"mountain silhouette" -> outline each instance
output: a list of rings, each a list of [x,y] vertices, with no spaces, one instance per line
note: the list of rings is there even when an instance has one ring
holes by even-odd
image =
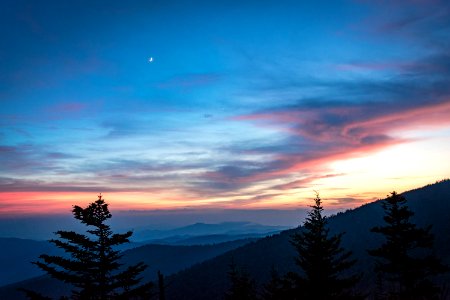
[[[145,228],[137,229],[137,235],[148,240],[134,239],[134,234],[131,242],[116,247],[122,251],[145,245],[153,244],[189,246],[192,245],[207,245],[216,244],[239,240],[260,238],[272,233],[278,232],[287,228],[282,226],[270,226],[247,222],[225,222],[215,224],[201,223],[197,223],[186,226],[165,230],[150,230]],[[0,286],[2,286],[45,274],[44,272],[30,263],[36,260],[39,255],[45,253],[51,255],[59,255],[65,256],[65,253],[47,241],[40,241],[29,239],[0,237],[0,263],[3,267],[0,270]],[[204,252],[204,248],[193,248],[193,251],[199,250],[200,254]]]
[[[289,228],[285,226],[273,226],[265,225],[249,222],[223,222],[214,224],[206,223],[197,223],[185,226],[167,230],[160,230],[140,228],[136,229],[133,235],[133,240],[135,241],[156,244],[154,243],[175,244],[190,244],[189,239],[202,236],[202,237],[220,235],[225,239],[224,241],[239,239],[245,237],[259,237],[264,236],[270,233],[278,232]],[[183,243],[182,240],[187,240],[187,243]],[[225,236],[229,236],[229,238],[225,238]]]
[[[295,251],[290,243],[291,235],[302,228],[299,227],[253,241],[246,240],[207,246],[175,246],[149,245],[126,251],[126,262],[143,261],[149,265],[149,271],[144,274],[149,279],[154,278],[157,269],[165,264],[167,274],[174,272],[179,272],[166,278],[167,287],[166,291],[168,300],[178,300],[187,299],[206,300],[223,299],[225,293],[229,287],[229,281],[227,277],[229,266],[232,261],[240,268],[244,269],[255,281],[259,287],[269,280],[271,269],[274,268],[281,274],[291,271],[297,271],[294,261]],[[374,259],[368,255],[367,250],[377,247],[382,240],[381,236],[371,233],[370,228],[382,224],[383,212],[380,201],[376,201],[357,208],[340,213],[329,218],[329,226],[332,233],[345,232],[342,241],[342,246],[347,249],[352,250],[358,261],[353,271],[361,271],[365,273],[358,288],[366,291],[370,289],[375,281],[373,271]],[[411,220],[420,226],[433,225],[432,231],[435,236],[435,252],[446,264],[450,264],[450,222],[448,218],[450,207],[450,180],[446,180],[403,193],[408,201],[408,205],[415,214]],[[40,290],[55,291],[54,296],[59,294],[65,289],[47,277],[40,277],[0,288],[0,298],[11,299],[23,299],[14,289],[21,287]],[[221,244],[220,251],[210,251],[212,247],[216,247]],[[166,254],[168,256],[158,256],[155,251]],[[450,282],[450,275],[441,280]],[[326,199],[324,199],[324,206],[326,211]],[[180,247],[179,252],[174,250]],[[198,251],[203,248],[205,252]]]
[[[5,285],[44,274],[44,273],[29,262],[35,260],[40,254],[45,253],[52,255],[61,255],[63,251],[61,251],[46,241],[37,241],[25,239],[13,238],[0,238],[0,265],[2,266],[0,269],[0,285]]]
[[[270,277],[270,271],[273,266],[281,274],[291,271],[298,271],[294,263],[295,251],[289,241],[292,234],[301,229],[297,228],[268,237],[263,238],[226,253],[220,256],[192,267],[168,278],[168,282],[171,282],[171,288],[167,289],[168,299],[189,299],[204,300],[222,299],[229,286],[227,275],[231,261],[247,271],[259,286],[268,281]],[[382,241],[382,237],[369,232],[371,228],[382,223],[383,212],[380,201],[376,201],[351,210],[338,214],[329,218],[329,224],[331,233],[345,232],[342,241],[343,247],[352,250],[358,261],[354,271],[364,271],[364,276],[360,284],[359,289],[367,291],[375,280],[373,271],[374,259],[367,254],[367,249],[375,248]],[[450,181],[446,180],[437,183],[403,193],[408,201],[408,205],[415,213],[412,220],[420,226],[433,225],[432,231],[435,236],[435,252],[446,264],[450,264],[450,221],[448,217],[450,209]],[[443,280],[449,280],[450,276],[446,276]],[[326,201],[323,202],[326,210]]]
[[[164,274],[171,274],[203,261],[214,257],[241,246],[254,240],[255,239],[241,239],[241,240],[209,245],[201,245],[183,246],[161,245],[151,244],[138,247],[124,251],[123,264],[130,265],[141,261],[147,264],[148,268],[142,273],[147,280],[155,280],[159,269]],[[70,292],[71,287],[49,277],[45,275],[0,287],[0,299],[25,299],[24,294],[16,290],[21,287],[40,292],[49,296],[56,297]],[[32,267],[30,268],[38,269],[29,262],[25,262]],[[35,261],[41,252],[32,259]]]

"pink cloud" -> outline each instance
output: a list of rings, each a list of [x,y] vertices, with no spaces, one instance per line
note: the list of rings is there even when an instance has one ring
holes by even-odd
[[[319,179],[334,177],[341,176],[345,174],[327,174],[325,175],[321,175],[309,176],[305,178],[297,180],[292,181],[287,183],[278,185],[271,187],[271,189],[282,190],[288,190],[298,188],[302,188],[310,186],[313,182]]]
[[[374,105],[350,105],[346,107],[329,107],[305,108],[294,110],[277,111],[272,113],[258,113],[236,117],[235,120],[252,122],[258,125],[268,123],[274,123],[289,129],[282,132],[288,132],[291,137],[305,142],[308,146],[293,153],[274,153],[274,159],[279,167],[265,172],[257,172],[234,180],[241,182],[261,181],[308,170],[314,170],[333,161],[346,159],[379,151],[390,146],[411,141],[401,137],[401,131],[423,128],[450,126],[450,100],[432,104],[423,103],[415,107],[391,107],[387,104],[382,103]],[[278,186],[282,189],[287,189],[310,183],[315,178],[308,178]],[[215,176],[220,178],[219,173]]]

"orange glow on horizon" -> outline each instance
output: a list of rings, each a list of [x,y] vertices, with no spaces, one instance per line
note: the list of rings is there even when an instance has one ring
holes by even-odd
[[[377,150],[368,148],[365,153],[360,152],[356,155],[335,155],[315,161],[316,165],[308,163],[310,174],[295,173],[295,168],[288,170],[293,173],[287,177],[273,178],[273,176],[236,191],[211,194],[178,189],[162,188],[150,190],[122,191],[107,191],[102,194],[112,210],[156,210],[179,209],[295,209],[307,207],[317,190],[320,194],[326,207],[345,209],[350,208],[385,197],[388,193],[394,190],[402,192],[450,177],[450,166],[446,163],[450,149],[450,138],[446,137],[449,128],[438,131],[421,133],[415,132],[402,132],[411,142],[393,145]],[[97,194],[92,192],[49,192],[41,191],[25,192],[0,192],[0,216],[11,215],[56,214],[70,212],[73,205],[86,205],[96,199]],[[422,135],[435,136],[424,139]]]

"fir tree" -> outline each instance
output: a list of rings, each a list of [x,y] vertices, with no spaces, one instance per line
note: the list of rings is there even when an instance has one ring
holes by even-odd
[[[230,265],[230,269],[228,275],[231,285],[228,291],[225,296],[225,300],[256,300],[257,298],[255,286],[254,282],[245,271],[239,270],[233,260]]]
[[[166,299],[165,294],[165,290],[164,275],[158,270],[157,274],[158,278],[158,299],[160,300],[164,300]]]
[[[265,300],[272,300],[289,299],[288,289],[286,285],[287,283],[279,274],[276,269],[272,266],[270,274],[270,280],[263,286],[262,297]]]
[[[105,222],[112,217],[107,205],[100,194],[97,200],[86,207],[74,206],[72,212],[75,218],[88,227],[87,234],[82,234],[71,231],[58,231],[54,233],[60,237],[49,241],[70,255],[65,257],[42,254],[39,261],[33,263],[54,278],[69,284],[75,288],[72,292],[71,299],[95,300],[126,299],[147,299],[150,295],[151,282],[139,286],[141,273],[147,266],[141,263],[124,268],[120,262],[122,256],[121,252],[112,248],[128,242],[133,232],[129,231],[123,234],[114,234]],[[36,299],[39,295],[30,291],[26,291],[28,296]]]
[[[352,289],[360,279],[360,275],[343,275],[354,265],[356,261],[350,258],[352,253],[343,249],[340,245],[343,233],[331,236],[327,227],[327,218],[322,215],[323,209],[319,195],[316,195],[315,202],[303,226],[302,230],[292,236],[291,242],[297,251],[298,255],[295,260],[297,265],[301,268],[303,272],[299,274],[290,272],[285,279],[291,283],[291,299],[316,299],[320,300],[343,299],[357,299],[360,297],[353,293]]]
[[[377,258],[375,270],[383,280],[383,286],[385,290],[383,294],[386,299],[437,299],[440,292],[438,287],[431,280],[433,276],[443,273],[448,269],[446,266],[442,265],[438,258],[432,253],[432,249],[434,237],[430,232],[431,226],[424,228],[417,227],[416,224],[411,223],[410,219],[414,214],[407,205],[406,199],[394,191],[381,203],[386,215],[384,217],[385,225],[372,228],[372,232],[379,233],[385,236],[385,242],[377,249],[369,250],[369,254]]]

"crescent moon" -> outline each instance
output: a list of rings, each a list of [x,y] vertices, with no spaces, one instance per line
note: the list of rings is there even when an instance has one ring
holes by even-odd
[[[154,58],[153,60],[153,57],[150,57],[148,60],[148,62],[151,62],[149,63],[153,62]]]

